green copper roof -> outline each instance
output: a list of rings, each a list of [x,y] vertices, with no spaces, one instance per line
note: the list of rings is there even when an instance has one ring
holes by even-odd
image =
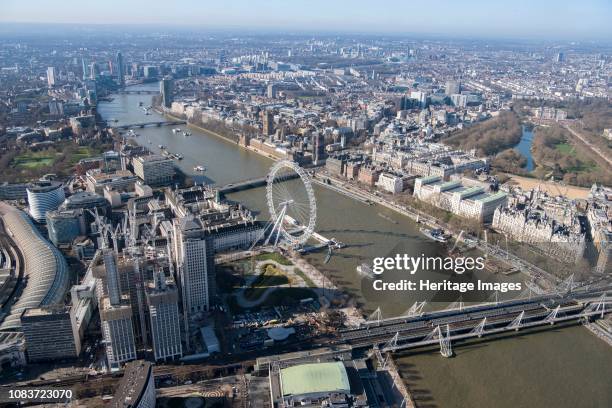
[[[475,187],[471,187],[464,190],[459,193],[462,199],[463,198],[473,196],[477,194],[481,194],[484,190],[482,187],[478,186],[473,186]]]
[[[497,192],[497,193],[490,195],[486,196],[479,200],[483,202],[484,203],[485,203],[493,201],[504,198],[504,197],[508,195],[504,192]]]
[[[304,364],[282,369],[280,375],[283,396],[292,395],[300,395],[316,393],[321,393],[341,391],[350,392],[350,387],[348,377],[343,362],[329,362],[327,363],[322,363]]]
[[[431,175],[433,176],[429,176],[421,178],[421,183],[424,184],[429,184],[429,183],[441,180],[441,177]]]

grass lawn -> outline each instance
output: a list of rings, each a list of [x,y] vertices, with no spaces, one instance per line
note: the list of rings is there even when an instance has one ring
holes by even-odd
[[[302,278],[308,287],[315,287],[315,285],[313,281],[300,269],[298,268],[294,268],[294,273]]]
[[[574,145],[563,143],[562,144],[556,145],[556,149],[570,157],[574,157],[579,160],[580,164],[577,166],[567,168],[565,172],[584,173],[590,173],[600,171],[598,165],[589,157],[585,155],[583,151],[577,151]]]
[[[590,173],[597,172],[599,168],[598,167],[595,163],[591,162],[581,162],[581,165],[576,167],[571,167],[567,168],[566,172],[570,172],[581,173],[579,172]]]
[[[292,283],[290,279],[282,271],[272,264],[267,264],[262,267],[263,271],[244,293],[246,299],[250,300],[254,300],[258,299],[268,287],[274,287]]]
[[[70,157],[70,163],[73,165],[77,164],[81,159],[83,159],[98,156],[101,152],[96,149],[90,147],[84,146],[79,146],[76,150]]]
[[[46,151],[34,152],[30,152],[24,153],[16,157],[12,162],[13,166],[20,168],[34,169],[53,165],[57,158],[62,154],[59,152],[52,152]],[[99,150],[86,146],[78,146],[72,153],[69,149],[66,153],[69,157],[69,162],[70,166],[74,166],[82,159],[96,156],[100,154]],[[61,146],[57,148],[61,150]]]
[[[597,164],[593,161],[581,151],[577,151],[576,146],[567,142],[555,144],[554,149],[566,157],[571,157],[576,158],[579,162],[578,166],[563,168],[563,173],[592,173],[600,171],[600,169]],[[537,166],[546,169],[550,169],[551,164],[544,165],[536,163]]]
[[[289,266],[292,265],[292,262],[283,256],[277,253],[266,253],[258,255],[254,258],[259,261],[266,260],[271,260],[283,265]]]
[[[58,154],[54,154],[46,152],[28,152],[20,155],[14,158],[13,165],[16,167],[32,169],[54,165],[53,164]]]
[[[262,287],[277,286],[289,283],[291,283],[290,279],[285,275],[285,273],[274,265],[270,264],[266,264],[262,266],[262,272],[252,284],[251,287]]]
[[[576,154],[574,146],[568,143],[561,143],[556,145],[555,146],[556,151],[557,150],[564,155],[575,156]]]

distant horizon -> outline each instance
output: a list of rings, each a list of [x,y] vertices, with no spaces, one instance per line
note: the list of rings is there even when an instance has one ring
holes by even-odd
[[[9,27],[42,27],[55,26],[67,28],[61,32],[50,33],[44,30],[27,33],[33,36],[40,35],[55,37],[74,31],[110,31],[119,27],[132,29],[121,32],[111,31],[116,35],[137,33],[144,34],[154,34],[157,30],[158,34],[175,33],[241,35],[263,35],[310,36],[314,38],[337,36],[380,37],[403,38],[411,37],[416,40],[477,41],[489,41],[530,43],[581,44],[592,44],[612,46],[612,37],[606,36],[602,38],[542,37],[529,36],[495,35],[460,33],[393,31],[361,31],[348,29],[340,30],[312,30],[297,28],[252,27],[232,25],[218,26],[180,25],[142,22],[138,23],[96,23],[78,24],[58,22],[4,21],[0,21],[0,40],[4,34],[27,34],[22,31]]]
[[[612,26],[609,22],[612,15],[612,5],[603,0],[587,0],[579,2],[544,0],[540,1],[518,0],[506,3],[475,0],[459,2],[440,0],[433,6],[419,2],[380,0],[375,3],[362,0],[318,0],[285,2],[281,0],[258,1],[234,0],[230,9],[216,1],[179,0],[169,4],[152,0],[137,0],[126,2],[111,0],[84,5],[76,0],[70,0],[54,3],[37,0],[28,1],[4,0],[0,7],[0,21],[5,25],[34,24],[41,25],[48,24],[90,26],[128,26],[142,28],[153,26],[166,29],[208,31],[229,31],[233,30],[271,33],[339,33],[373,35],[412,35],[488,39],[611,42]],[[0,27],[0,32],[8,32],[7,27]]]

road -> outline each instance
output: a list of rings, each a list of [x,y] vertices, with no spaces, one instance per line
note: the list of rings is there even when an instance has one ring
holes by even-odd
[[[589,142],[586,138],[570,127],[566,125],[565,128],[577,138],[590,148],[592,152],[596,154],[605,161],[612,167],[612,161],[611,157],[610,152],[605,153],[601,151],[598,147]]]

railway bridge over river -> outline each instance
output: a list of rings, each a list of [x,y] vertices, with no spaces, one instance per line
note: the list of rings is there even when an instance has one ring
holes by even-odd
[[[383,320],[378,309],[360,328],[341,330],[338,342],[348,344],[356,348],[377,348],[381,351],[392,352],[435,345],[439,345],[442,355],[449,357],[452,353],[452,342],[462,340],[504,333],[516,333],[523,329],[574,321],[586,321],[597,318],[603,318],[606,313],[612,312],[612,284],[601,287],[575,290],[562,294],[542,295],[531,298],[470,306],[460,306],[452,309],[421,314],[425,302],[417,302],[405,316]]]

